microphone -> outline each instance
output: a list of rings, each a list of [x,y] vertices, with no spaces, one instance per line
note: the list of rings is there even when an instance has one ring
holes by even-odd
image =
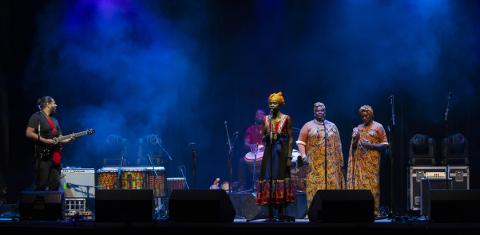
[[[388,99],[392,105],[394,99],[394,95],[392,93],[389,97],[388,95]]]

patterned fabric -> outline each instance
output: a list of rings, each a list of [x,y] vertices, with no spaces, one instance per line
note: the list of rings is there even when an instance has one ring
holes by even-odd
[[[257,181],[257,194],[256,203],[260,205],[267,205],[271,203],[274,204],[284,204],[293,202],[295,198],[294,195],[294,191],[291,184],[290,179],[286,178],[288,179],[282,180],[273,180],[272,187],[273,187],[272,194],[272,199],[270,202],[270,184],[269,180],[261,180]]]
[[[275,204],[282,204],[289,203],[294,201],[294,190],[290,178],[290,169],[287,165],[289,145],[289,138],[287,132],[287,124],[290,116],[282,114],[282,115],[279,121],[273,124],[273,131],[272,140],[270,140],[270,114],[264,118],[264,133],[266,146],[262,160],[261,171],[260,176],[257,182],[257,197],[256,201],[258,205]],[[270,179],[272,179],[272,188],[270,188]],[[272,196],[270,201],[270,190],[272,190]]]
[[[307,186],[306,190],[308,206],[313,198],[317,190],[325,190],[325,151],[327,152],[326,171],[326,185],[327,189],[331,190],[336,189],[343,189],[345,186],[345,182],[344,175],[342,170],[344,162],[340,137],[338,130],[335,124],[329,121],[325,120],[326,133],[327,131],[326,146],[325,143],[325,129],[323,123],[320,123],[315,120],[306,123],[301,129],[298,140],[305,143],[305,152],[308,158],[309,163],[308,165]]]
[[[276,122],[273,127],[273,131],[274,137],[278,135],[287,135],[287,129],[286,125],[285,125],[289,118],[289,116],[287,115],[282,114],[281,118],[280,116],[280,121]],[[267,115],[264,119],[263,124],[266,131],[266,134],[269,134],[271,126],[271,115]]]
[[[347,184],[348,189],[367,189],[371,191],[374,198],[375,210],[375,215],[379,215],[380,192],[379,177],[379,169],[381,152],[377,150],[365,150],[357,146],[355,152],[352,152],[352,146],[350,146],[350,154],[348,163]],[[368,141],[373,144],[388,143],[385,130],[380,123],[373,121],[371,125],[367,126],[363,124],[357,126],[359,134],[359,139],[358,143],[365,141]]]

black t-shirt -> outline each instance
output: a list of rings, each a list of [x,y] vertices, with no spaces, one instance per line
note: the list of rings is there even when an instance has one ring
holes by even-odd
[[[52,130],[45,115],[41,112],[40,111],[35,113],[30,117],[28,124],[28,127],[34,128],[36,133],[38,134],[38,126],[40,123],[40,133],[41,137],[48,139],[62,135],[62,134],[58,121],[54,117],[50,117],[50,119],[57,130],[57,131],[56,135],[53,135]]]

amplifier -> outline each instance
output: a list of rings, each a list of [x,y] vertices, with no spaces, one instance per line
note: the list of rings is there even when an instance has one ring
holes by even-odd
[[[440,188],[460,190],[470,189],[470,180],[469,167],[467,166],[411,166],[409,173],[409,179],[408,194],[410,210],[416,211],[421,210],[422,202],[422,181],[429,184],[424,186],[423,189],[442,189]],[[448,184],[441,187],[442,182],[446,182]],[[447,168],[449,173],[447,178]]]
[[[465,189],[469,190],[470,188],[470,180],[469,167],[467,166],[448,166],[447,168],[449,172],[449,177],[451,180],[450,189],[457,190],[465,190]]]
[[[409,170],[409,183],[408,188],[409,208],[410,210],[419,211],[421,208],[421,192],[422,180],[432,179],[433,180],[442,179],[446,179],[446,166],[411,166]]]
[[[64,193],[65,198],[95,198],[95,172],[94,168],[76,168],[66,167],[61,170],[61,183]]]

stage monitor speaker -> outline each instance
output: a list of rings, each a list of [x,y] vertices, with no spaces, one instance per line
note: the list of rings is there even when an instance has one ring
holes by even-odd
[[[20,206],[19,204],[20,220],[58,220],[62,219],[63,206],[63,193],[58,191],[24,191],[21,195]]]
[[[224,190],[174,190],[171,195],[169,201],[169,220],[175,222],[205,222],[228,223],[233,222],[235,215],[235,211],[228,195]]]
[[[430,190],[430,217],[432,222],[480,222],[480,214],[478,213],[480,210],[480,190]]]
[[[374,222],[374,203],[372,193],[368,190],[318,190],[315,195],[310,205],[308,212],[308,217],[310,222]]]
[[[98,222],[108,222],[131,221],[153,221],[153,190],[149,189],[135,190],[120,189],[118,190],[95,190],[95,220]]]

